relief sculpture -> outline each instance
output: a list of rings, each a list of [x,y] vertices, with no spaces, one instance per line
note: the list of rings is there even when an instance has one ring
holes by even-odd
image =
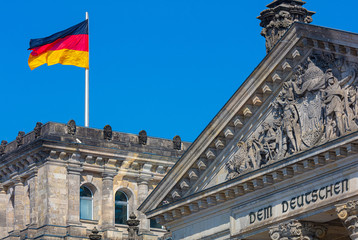
[[[282,84],[282,88],[273,102],[270,113],[257,130],[246,140],[238,143],[238,150],[226,165],[228,172],[227,178],[232,179],[244,173],[258,168],[297,153],[358,130],[358,100],[357,96],[358,86],[358,80],[357,75],[358,65],[348,61],[342,57],[336,57],[332,54],[313,54],[301,64],[295,68],[291,77]]]

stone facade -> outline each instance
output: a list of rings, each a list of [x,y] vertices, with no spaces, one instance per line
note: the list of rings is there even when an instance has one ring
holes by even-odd
[[[140,219],[139,233],[142,239],[156,239],[167,231],[160,228],[151,228],[150,222],[137,208],[169,170],[188,147],[190,143],[180,142],[180,149],[170,140],[146,137],[144,145],[137,135],[113,132],[109,124],[102,130],[80,127],[73,121],[69,121],[68,125],[50,122],[46,124],[37,123],[34,131],[27,134],[20,132],[15,141],[9,143],[2,141],[0,152],[0,239],[87,239],[95,225],[104,239],[124,239],[128,237],[127,224],[115,224],[115,195],[118,190],[124,193],[128,199],[128,215],[133,212]],[[92,214],[91,219],[80,219],[81,205],[80,189],[83,185],[92,192]]]
[[[211,239],[260,240],[339,240],[357,239],[358,200],[358,113],[356,106],[358,91],[358,34],[306,24],[310,22],[313,13],[301,7],[306,3],[300,0],[274,0],[260,16],[268,54],[235,93],[185,153],[173,168],[139,208],[150,218],[154,218],[171,230],[171,238],[177,240]]]

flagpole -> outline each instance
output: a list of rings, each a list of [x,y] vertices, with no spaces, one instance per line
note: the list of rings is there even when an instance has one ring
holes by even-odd
[[[89,68],[86,68],[85,71],[85,127],[89,127]],[[86,20],[90,19],[89,18],[88,16],[88,12],[86,12]]]

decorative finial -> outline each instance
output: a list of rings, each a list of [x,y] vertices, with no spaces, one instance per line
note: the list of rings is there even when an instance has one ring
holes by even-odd
[[[16,136],[17,147],[19,147],[23,145],[23,139],[25,135],[25,132],[21,131],[19,131],[18,134],[17,138]]]
[[[41,131],[43,124],[41,122],[37,122],[35,127],[34,130],[35,134],[35,138],[37,138],[41,135]]]
[[[266,41],[266,47],[267,53],[270,51],[294,22],[311,23],[312,21],[312,16],[316,12],[309,11],[302,6],[307,2],[300,0],[276,0],[266,6],[269,8],[261,12],[259,17],[256,17],[261,21],[260,26],[263,27],[261,35],[265,37]]]
[[[148,144],[147,143],[147,134],[145,130],[143,130],[139,132],[138,141],[139,139],[139,144],[144,145]]]
[[[67,124],[67,132],[68,134],[75,135],[76,131],[76,122],[73,120],[69,120]]]
[[[178,135],[174,137],[173,140],[173,148],[176,150],[181,150],[181,139],[179,135]]]
[[[137,226],[140,224],[140,220],[136,220],[136,215],[132,212],[129,217],[130,219],[126,221],[127,225],[129,226],[128,229],[128,240],[135,240],[137,239],[139,227]]]
[[[106,125],[103,130],[104,138],[106,140],[111,140],[112,138],[112,127],[110,125]]]
[[[6,140],[2,140],[1,142],[0,149],[0,156],[4,155],[5,153],[6,146],[8,142]]]
[[[89,239],[92,240],[99,240],[103,237],[97,233],[99,233],[99,232],[96,227],[94,227],[91,232],[93,233],[89,235]]]

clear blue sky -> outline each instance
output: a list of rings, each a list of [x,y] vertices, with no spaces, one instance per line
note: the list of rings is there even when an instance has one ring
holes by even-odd
[[[256,18],[271,0],[257,0],[253,1],[231,0],[107,0],[100,1],[87,0],[37,1],[15,0],[2,2],[0,46],[2,46],[0,65],[1,97],[0,140],[13,141],[19,131],[30,132],[38,121],[45,123],[49,121],[65,123],[72,118],[80,125],[84,126],[84,69],[71,66],[42,66],[32,71],[28,68],[27,61],[30,51],[27,50],[30,39],[44,37],[65,29],[85,19],[85,12],[89,11],[90,21],[90,127],[101,128],[107,124],[111,125],[113,130],[137,134],[140,130],[145,129],[149,136],[172,138],[178,134],[186,141],[193,141],[200,133],[241,84],[265,56],[265,45],[264,38],[260,36],[261,29]],[[358,32],[357,10],[358,0],[335,1],[331,0],[307,0],[306,9],[317,12],[313,17],[313,24],[354,32]]]

